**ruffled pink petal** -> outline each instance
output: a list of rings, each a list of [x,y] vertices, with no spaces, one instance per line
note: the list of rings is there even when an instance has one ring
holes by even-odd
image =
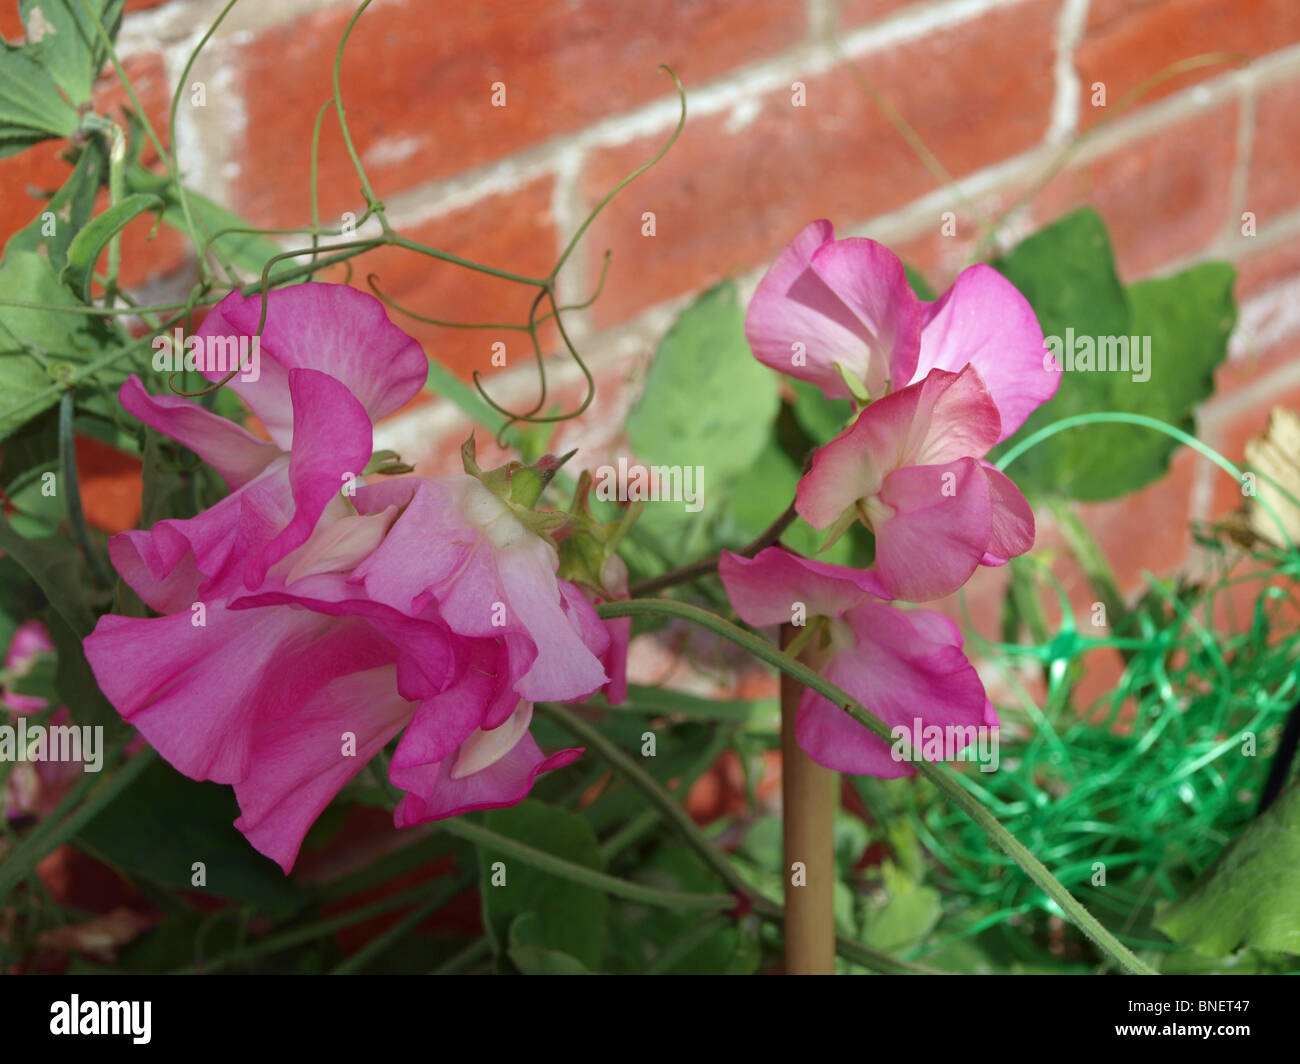
[[[1004,564],[1011,558],[1025,553],[1033,546],[1035,535],[1035,521],[1032,509],[1015,483],[987,462],[982,464],[988,484],[990,496],[992,532],[982,564],[993,566]]]
[[[608,648],[608,636],[589,603],[579,593],[567,600],[561,594],[550,547],[538,538],[535,543],[520,544],[497,555],[500,586],[505,591],[508,614],[515,618],[536,644],[536,658],[515,687],[520,696],[530,701],[578,699],[605,685],[609,681],[599,657]],[[598,642],[592,648],[584,641],[584,625],[587,636]]]
[[[509,719],[520,701],[510,682],[507,656],[495,641],[486,639],[466,640],[467,652],[458,680],[446,690],[420,704],[393,757],[392,766],[403,769],[442,761],[453,756],[458,748],[479,728],[498,728]]]
[[[866,238],[848,238],[823,245],[813,256],[812,269],[854,315],[857,325],[854,331],[871,353],[871,371],[862,378],[870,396],[882,396],[889,384],[899,387],[912,379],[919,350],[923,311],[921,302],[910,287],[902,261],[884,245]]]
[[[397,689],[406,700],[418,702],[432,698],[449,688],[464,669],[473,641],[454,636],[432,607],[416,618],[367,597],[364,588],[345,573],[315,573],[286,584],[284,574],[273,571],[256,591],[237,594],[228,601],[228,609],[259,611],[262,607],[289,606],[328,616],[365,618],[371,629],[392,644],[397,660]]]
[[[392,665],[340,676],[321,686],[291,712],[261,723],[253,735],[246,776],[234,784],[242,815],[234,823],[256,849],[278,863],[289,874],[308,830],[332,799],[405,725],[415,707],[397,694]]]
[[[916,602],[929,601],[953,593],[966,582],[978,566],[993,536],[988,480],[978,460],[967,458],[943,465],[910,467],[895,471],[886,479],[879,498],[893,515],[875,522],[876,566],[882,584],[892,598]]]
[[[393,819],[399,828],[458,815],[475,810],[506,807],[517,804],[528,795],[535,779],[540,773],[567,766],[583,753],[583,748],[564,749],[546,758],[529,732],[524,732],[514,748],[483,770],[457,779],[452,779],[453,757],[436,763],[404,768],[390,767],[390,778],[395,785],[408,792],[396,809]]]
[[[262,582],[269,567],[308,540],[326,507],[351,478],[359,478],[372,453],[372,424],[364,408],[337,379],[312,369],[292,369],[289,375],[289,391],[292,399],[294,444],[289,463],[289,479],[294,508],[290,521],[248,563],[244,576],[247,588],[254,588]]]
[[[102,692],[114,706],[170,764],[189,777],[233,784],[247,778],[255,733],[261,725],[293,711],[321,687],[338,676],[394,663],[395,648],[360,619],[338,619],[303,610],[277,609],[232,612],[219,602],[207,603],[202,627],[190,611],[147,620],[104,615],[83,646]]]
[[[1033,310],[1018,289],[986,263],[964,269],[950,289],[936,302],[926,305],[918,362],[908,380],[918,380],[934,368],[957,372],[969,363],[978,370],[1001,415],[999,441],[1011,435],[1037,407],[1054,396],[1062,375],[1043,368],[1044,336]]]
[[[978,675],[961,650],[962,642],[956,626],[944,616],[929,611],[905,610],[866,599],[844,615],[844,622],[852,636],[852,645],[839,646],[823,668],[825,677],[855,697],[868,710],[891,726],[911,729],[917,717],[926,725],[983,726],[986,722],[986,697]],[[869,732],[840,708],[814,692],[805,691],[797,713],[796,734],[801,748],[820,764],[839,771],[889,778],[910,775],[915,771],[909,762],[894,759],[889,745]]]
[[[271,291],[267,296],[268,307],[260,344],[260,378],[246,382],[239,374],[227,385],[244,399],[282,449],[289,450],[295,426],[288,377],[294,369],[318,370],[337,379],[356,399],[373,422],[397,410],[417,394],[427,379],[428,363],[418,343],[389,320],[380,300],[343,284],[307,283]],[[262,296],[232,292],[211,312],[196,335],[255,336],[262,311]],[[221,374],[208,372],[209,379],[220,379]]]
[[[515,689],[526,700],[573,700],[593,692],[608,680],[597,654],[583,642],[581,615],[563,601],[555,574],[559,560],[553,547],[521,525],[505,505],[473,477],[463,475],[434,480],[376,485],[358,491],[357,507],[364,513],[408,498],[405,509],[376,551],[355,570],[371,598],[415,614],[435,600],[440,615],[454,632],[465,636],[503,638],[525,660]]]
[[[799,481],[795,509],[813,528],[826,529],[848,508],[879,493],[886,477],[893,471],[906,466],[936,465],[967,457],[981,458],[997,439],[1000,423],[997,411],[976,370],[968,368],[957,374],[936,369],[919,382],[868,405],[853,424],[815,453],[811,470]]]
[[[118,572],[152,609],[165,614],[187,609],[195,600],[229,595],[241,582],[251,588],[262,582],[269,567],[305,542],[344,484],[344,474],[359,476],[370,456],[372,427],[364,411],[339,382],[317,371],[293,370],[289,387],[297,405],[298,443],[290,456],[279,455],[250,481],[193,519],[161,521],[151,529],[128,531],[110,539],[110,556]]]
[[[267,500],[289,496],[289,458],[277,458],[256,480],[192,518],[162,520],[148,530],[131,530],[110,538],[109,556],[117,572],[151,609],[164,614],[184,611],[219,585],[238,584],[241,564],[247,554],[238,549],[246,499],[264,495]]]
[[[835,243],[831,223],[817,220],[804,228],[777,258],[757,288],[746,314],[745,332],[755,357],[771,368],[817,385],[831,399],[851,396],[835,363],[860,380],[873,396],[882,394],[891,373],[890,358],[897,362],[896,372],[906,372],[910,380],[919,347],[921,307],[906,281],[901,262],[884,247],[870,240],[852,239]]]
[[[136,374],[132,374],[119,390],[119,399],[123,407],[138,419],[187,447],[218,472],[230,490],[235,490],[257,477],[282,453],[275,444],[260,440],[232,422],[211,412],[190,399],[168,395],[149,396]]]
[[[802,604],[807,622],[819,617],[838,617],[869,595],[884,597],[884,591],[875,573],[811,560],[792,553],[778,546],[763,549],[752,559],[723,550],[719,563],[718,572],[733,608],[745,622],[757,628],[792,622],[796,604]]]

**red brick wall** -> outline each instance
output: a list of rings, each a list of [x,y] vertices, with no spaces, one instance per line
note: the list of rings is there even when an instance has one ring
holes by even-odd
[[[657,338],[688,294],[727,274],[750,286],[771,257],[807,219],[827,215],[840,230],[885,239],[942,285],[966,262],[986,216],[1017,200],[1080,130],[1091,131],[1067,167],[1013,214],[1004,234],[1011,241],[1079,203],[1097,206],[1110,225],[1125,278],[1163,272],[1211,255],[1238,264],[1241,323],[1218,392],[1201,417],[1200,434],[1235,460],[1274,402],[1299,403],[1300,186],[1295,165],[1300,135],[1300,4],[1293,0],[672,0],[646,4],[609,0],[376,0],[356,26],[341,79],[357,148],[396,227],[416,238],[511,271],[544,273],[590,206],[668,137],[678,109],[660,62],[672,63],[688,88],[690,114],[684,136],[661,164],[621,194],[598,220],[561,278],[567,300],[586,297],[608,248],[614,257],[603,299],[568,322],[602,383],[590,417],[563,430],[573,444],[611,445]],[[317,108],[329,97],[332,56],[353,4],[328,0],[247,1],[237,7],[191,76],[206,84],[207,107],[180,107],[181,163],[196,186],[262,226],[297,226],[309,221],[308,143]],[[1184,453],[1168,478],[1139,497],[1088,509],[1128,588],[1145,567],[1163,573],[1187,560],[1179,524],[1235,505],[1235,489],[1205,462]],[[358,263],[354,284],[374,270],[392,296],[428,315],[465,320],[517,320],[526,313],[529,291],[391,249]],[[221,5],[207,0],[132,0],[120,39],[149,110],[160,116],[190,47]],[[462,373],[490,368],[491,344],[505,340],[511,366],[489,377],[498,395],[529,399],[536,381],[518,334],[462,333],[404,321],[433,355]],[[48,145],[0,164],[3,236],[37,209],[25,192],[56,185],[62,166]],[[127,247],[129,278],[159,297],[185,289],[184,245],[162,236],[151,251],[138,238]],[[321,208],[331,220],[362,203],[337,127],[328,122],[321,150]],[[427,403],[386,426],[387,441],[428,462],[455,419],[440,403]],[[961,193],[936,179],[871,96],[871,88],[918,133]],[[1210,52],[1227,53],[1158,83],[1121,115],[1119,101],[1172,64]],[[0,33],[15,34],[15,2],[0,3]],[[940,235],[941,214],[956,212],[958,235]],[[561,387],[575,388],[573,367],[556,360]],[[1240,235],[1242,212],[1255,212],[1257,236]],[[506,83],[507,106],[491,106],[492,83]],[[656,213],[656,236],[641,236],[643,211]],[[792,106],[794,83],[803,84],[807,106]],[[1092,104],[1099,83],[1108,107]]]

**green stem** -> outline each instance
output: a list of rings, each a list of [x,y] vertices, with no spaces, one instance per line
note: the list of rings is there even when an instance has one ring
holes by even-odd
[[[60,461],[67,516],[74,536],[86,560],[94,584],[102,589],[112,587],[112,579],[99,555],[86,522],[80,491],[75,451],[74,410],[74,392],[70,389],[65,391],[60,401],[58,427]]]
[[[745,879],[707,837],[690,816],[655,779],[602,733],[564,707],[551,703],[538,703],[535,708],[553,719],[592,749],[624,776],[643,794],[649,803],[676,827],[692,850],[733,890],[754,900],[758,897]]]
[[[736,900],[732,894],[697,894],[653,888],[619,879],[596,870],[564,860],[459,817],[441,821],[440,825],[447,833],[479,846],[517,859],[539,870],[628,900],[670,910],[729,910],[735,908]]]
[[[1045,866],[963,787],[956,776],[938,764],[920,760],[915,767],[966,814],[985,834],[1007,853],[1081,931],[1123,968],[1133,974],[1156,974],[1116,938],[1070,894]],[[597,606],[597,613],[605,619],[643,615],[662,615],[690,621],[732,642],[779,669],[844,709],[851,717],[887,744],[894,740],[889,726],[864,708],[852,696],[758,636],[744,630],[707,611],[680,601],[654,599],[614,601]]]

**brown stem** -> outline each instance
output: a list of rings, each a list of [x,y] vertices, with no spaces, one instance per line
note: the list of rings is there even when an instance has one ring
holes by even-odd
[[[690,564],[632,584],[629,588],[630,597],[644,597],[678,584],[689,582],[709,574],[716,570],[720,557],[720,552]],[[751,557],[767,547],[775,544],[797,517],[793,500],[785,511],[754,541],[736,553],[744,557]]]
[[[835,773],[813,761],[799,746],[796,736],[796,717],[803,686],[785,672],[781,678],[783,822],[783,870],[785,901],[785,970],[787,974],[833,974],[835,950],[833,825]],[[795,638],[799,630],[788,623],[781,628],[781,647],[787,647]]]

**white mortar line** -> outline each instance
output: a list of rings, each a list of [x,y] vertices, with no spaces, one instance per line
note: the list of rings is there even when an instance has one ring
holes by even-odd
[[[1055,93],[1051,120],[1046,140],[1054,144],[1064,143],[1077,130],[1081,91],[1079,79],[1074,68],[1074,54],[1086,27],[1090,0],[1065,0],[1060,11],[1058,21],[1056,54],[1054,66]]]

